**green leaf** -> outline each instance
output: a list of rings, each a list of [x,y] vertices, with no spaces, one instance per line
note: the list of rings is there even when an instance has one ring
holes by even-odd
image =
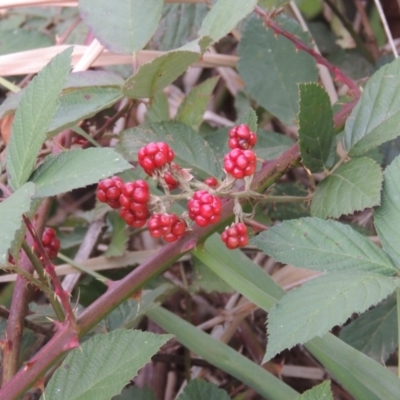
[[[396,298],[392,296],[373,309],[360,316],[342,329],[339,336],[341,340],[377,361],[384,364],[390,356],[396,349],[398,345],[397,330],[397,313]]]
[[[183,393],[176,400],[205,400],[203,399],[212,400],[230,400],[230,398],[225,390],[220,389],[214,384],[205,381],[200,379],[192,379],[189,383],[184,389]]]
[[[129,0],[119,3],[116,8],[116,4],[107,0],[80,0],[79,5],[80,15],[84,23],[91,29],[98,40],[109,50],[115,53],[131,54],[143,49],[155,31],[162,14],[163,0]]]
[[[169,109],[169,105],[167,96],[163,92],[159,92],[151,101],[147,108],[146,118],[146,122],[153,123],[157,122],[161,122],[170,120]]]
[[[35,171],[31,179],[37,186],[37,191],[34,197],[44,197],[51,196],[89,185],[97,182],[102,179],[127,169],[132,168],[130,164],[111,148],[90,148],[84,150],[78,149],[66,151],[56,156],[52,155],[46,158],[45,162]]]
[[[173,313],[161,307],[155,307],[147,312],[148,317],[167,332],[173,333],[178,341],[192,352],[203,358],[217,368],[221,369],[258,392],[262,397],[273,400],[293,400],[297,393],[286,384],[246,357],[224,343],[217,340],[179,317]]]
[[[317,337],[311,340],[305,346],[344,387],[357,399],[379,400],[388,398],[395,398],[400,390],[400,382],[396,375],[389,371],[367,356],[341,341],[329,332],[321,338]],[[261,268],[239,251],[231,251],[224,247],[216,235],[205,243],[205,251],[199,251],[195,254],[203,255],[207,252],[204,262],[221,278],[225,280],[237,291],[265,311],[269,311],[272,307],[286,292],[267,274],[260,269]]]
[[[150,62],[140,66],[136,73],[129,78],[125,83],[123,90],[124,95],[131,98],[150,98],[167,86],[184,73],[191,64],[200,59],[202,53],[210,43],[209,38],[205,37],[180,48],[162,55],[156,58]]]
[[[333,272],[310,281],[286,294],[272,309],[269,314],[268,324],[269,338],[264,362],[269,360],[284,349],[289,349],[297,344],[302,344],[317,336],[321,336],[328,332],[333,326],[342,324],[354,313],[361,313],[384,299],[396,290],[396,282],[391,278],[369,272],[359,271],[346,271],[344,272]]]
[[[107,250],[104,255],[107,257],[114,257],[123,255],[126,249],[126,244],[128,240],[128,236],[126,228],[127,226],[124,220],[115,212],[111,212],[108,214],[108,218],[112,226],[112,233],[111,240],[108,246]]]
[[[49,129],[52,131],[63,128],[64,118],[71,126],[81,119],[90,117],[99,111],[110,106],[114,102],[121,98],[121,88],[125,81],[119,75],[106,71],[81,71],[69,74],[59,98],[60,105],[52,122]],[[0,106],[0,118],[12,113],[18,106],[25,90],[19,92],[8,97]],[[110,96],[114,92],[114,97]]]
[[[205,16],[209,10],[206,4],[164,4],[162,16],[161,20],[151,42],[157,48],[164,51],[175,49],[197,38],[197,33]]]
[[[203,119],[203,115],[211,98],[212,93],[218,81],[219,77],[214,77],[205,81],[193,88],[185,98],[178,109],[175,119],[176,120],[184,123],[197,131]]]
[[[118,149],[129,161],[137,161],[137,153],[140,147],[144,146],[151,142],[157,142],[162,141],[168,143],[174,151],[175,155],[174,161],[182,167],[192,168],[194,173],[199,177],[204,179],[210,176],[219,176],[221,169],[218,159],[208,144],[202,138],[202,137],[185,124],[178,122],[163,122],[143,125],[123,131],[120,136],[120,141]]]
[[[327,380],[322,383],[316,386],[311,389],[306,391],[301,395],[296,398],[296,400],[333,400],[333,397],[330,385],[332,384],[329,382],[331,381]]]
[[[380,194],[382,182],[382,173],[381,169],[377,163],[369,158],[365,157],[359,157],[351,160],[337,169],[334,173],[325,178],[318,186],[315,192],[311,205],[311,214],[316,217],[325,218],[330,217],[337,218],[342,215],[348,214],[362,210],[368,207],[372,207],[380,204]]]
[[[114,399],[111,400],[157,400],[154,391],[147,387],[141,387],[131,386],[123,389],[122,393],[119,395],[112,398]]]
[[[37,31],[33,30],[29,30],[22,28],[16,28],[18,29],[7,30],[1,32],[0,55],[4,55],[39,48],[44,48],[52,45],[54,43],[49,36]]]
[[[257,126],[258,118],[256,112],[251,108],[247,110],[247,112],[239,116],[239,117],[235,123],[235,125],[244,124],[248,125],[251,131],[256,132],[257,132]]]
[[[204,19],[199,32],[200,36],[209,36],[216,42],[233,30],[241,20],[251,13],[257,4],[257,0],[218,0]]]
[[[51,62],[35,77],[24,92],[21,102],[15,114],[10,140],[7,151],[7,167],[10,177],[9,183],[14,190],[27,181],[33,169],[38,154],[46,137],[47,132],[51,121],[58,107],[58,97],[69,72],[72,49],[72,47],[53,58]]]
[[[384,173],[384,181],[382,195],[382,205],[374,210],[374,223],[383,247],[385,251],[392,259],[399,270],[400,268],[400,250],[398,240],[400,233],[400,157],[396,157],[390,166],[387,167]]]
[[[239,59],[238,68],[239,73],[243,80],[250,95],[263,107],[283,122],[289,125],[295,125],[298,111],[298,83],[316,81],[318,77],[314,59],[305,52],[297,51],[294,45],[287,39],[281,36],[276,36],[272,30],[266,29],[261,20],[252,18],[247,24],[238,48]],[[283,28],[304,39],[304,35],[299,26],[289,19],[281,20]]]
[[[87,87],[72,90],[62,94],[60,97],[60,106],[51,123],[49,129],[49,136],[53,136],[65,129],[74,125],[80,121],[92,117],[100,111],[109,108],[122,98],[121,88],[115,87]]]
[[[373,148],[389,140],[396,138],[400,133],[398,129],[400,122],[400,94],[398,90],[397,84],[400,78],[400,59],[397,59],[379,69],[368,81],[365,87],[358,103],[347,120],[345,128],[344,146],[351,156],[361,155]]]
[[[171,284],[167,283],[162,283],[152,290],[144,290],[139,301],[133,299],[129,299],[122,303],[109,314],[104,320],[105,328],[109,331],[121,328],[130,329],[135,328],[144,316],[145,313],[150,309],[154,307],[161,301],[171,295],[175,291],[175,287]]]
[[[397,270],[387,255],[377,246],[349,226],[335,221],[316,218],[303,218],[295,220],[285,221],[272,227],[266,231],[251,239],[251,242],[264,252],[280,262],[312,270],[318,270],[324,272],[357,270],[391,276],[396,274]]]
[[[224,280],[225,282],[238,291],[255,304],[265,310],[269,310],[276,303],[276,299],[281,297],[285,292],[277,285],[268,274],[258,267],[246,256],[239,250],[228,250],[220,239],[218,234],[215,234],[206,241],[204,247],[195,249],[192,254],[206,265],[212,272]]]
[[[274,132],[258,129],[257,132],[258,140],[257,138],[257,143],[254,149],[257,155],[257,157],[266,160],[270,160],[279,157],[282,153],[288,149],[295,143],[292,139],[285,135]]]
[[[148,332],[125,330],[118,330],[102,335],[97,335],[82,344],[81,347],[70,352],[67,357],[51,378],[41,399],[65,400],[108,400],[113,396],[120,393],[123,388],[136,374],[139,369],[146,364],[162,345],[170,339],[172,335],[156,335]]]
[[[319,172],[323,171],[328,167],[327,162],[335,148],[336,142],[333,123],[333,116],[329,96],[319,84],[313,83],[299,85],[300,90],[299,113],[299,143],[302,160],[305,166],[313,172]]]
[[[193,262],[194,274],[193,280],[190,288],[192,292],[196,292],[203,291],[207,293],[217,292],[222,293],[232,293],[234,290],[222,279],[217,275],[201,261],[197,258],[194,258]]]
[[[35,184],[27,182],[23,185],[15,192],[0,203],[0,222],[2,220],[0,232],[0,264],[5,264],[8,259],[8,251],[14,239],[15,235],[22,225],[22,215],[29,211],[35,190]]]

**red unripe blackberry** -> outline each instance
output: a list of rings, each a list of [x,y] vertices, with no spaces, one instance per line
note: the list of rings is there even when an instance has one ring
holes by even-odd
[[[239,148],[243,150],[251,149],[256,144],[257,138],[256,134],[250,130],[248,126],[244,124],[241,124],[230,129],[229,134],[229,139],[228,144],[231,149]]]
[[[204,227],[210,224],[213,224],[219,221],[220,217],[221,209],[221,200],[217,197],[212,195],[204,190],[194,192],[194,196],[188,201],[188,205],[189,217],[199,225],[199,226]]]
[[[243,223],[238,223],[226,228],[221,235],[221,239],[225,244],[228,249],[234,249],[245,246],[248,242],[247,229],[246,225]]]
[[[144,169],[147,174],[151,176],[156,169],[160,169],[165,165],[171,162],[174,158],[174,153],[172,149],[164,142],[158,142],[156,143],[152,142],[147,145],[141,148],[138,153],[138,159],[140,166]]]
[[[241,179],[247,176],[253,175],[256,169],[256,163],[257,161],[255,153],[251,150],[242,150],[237,148],[230,151],[224,158],[224,168],[226,172],[230,174],[237,179]]]
[[[155,214],[147,221],[147,226],[149,230],[150,235],[155,238],[159,238],[162,237],[165,241],[170,242],[174,242],[185,233],[186,229],[186,223],[180,218],[174,214]]]
[[[138,180],[133,182],[128,182],[122,187],[119,202],[121,204],[122,208],[120,212],[121,217],[125,220],[128,225],[138,228],[143,227],[149,215],[148,204],[150,197],[150,191],[147,182],[143,180]]]
[[[119,199],[121,192],[121,190],[124,184],[121,178],[114,176],[115,177],[105,179],[99,182],[97,189],[97,199],[101,202],[107,203],[110,207],[116,209],[120,207]]]
[[[49,258],[52,259],[56,257],[58,253],[60,246],[60,242],[56,236],[56,233],[54,229],[47,226],[44,230],[42,237],[42,244]]]

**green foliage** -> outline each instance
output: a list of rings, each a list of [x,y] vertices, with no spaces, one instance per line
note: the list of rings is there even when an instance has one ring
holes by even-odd
[[[161,20],[155,33],[152,39],[152,43],[161,50],[168,51],[179,47],[193,40],[198,36],[197,33],[200,28],[202,22],[209,9],[206,4],[198,4],[164,4]]]
[[[86,150],[78,149],[63,152],[56,156],[50,155],[44,162],[35,172],[31,179],[37,185],[36,197],[42,197],[51,196],[62,193],[97,182],[102,179],[127,169],[131,168],[130,164],[122,158],[120,154],[109,148],[91,148]],[[101,159],[101,164],[97,161]]]
[[[332,153],[334,154],[336,142],[334,133],[332,109],[331,109],[329,96],[322,87],[317,84],[311,83],[309,84],[300,84],[299,117],[299,142],[302,159],[305,166],[313,172],[319,172],[324,170],[332,165],[327,161],[332,161]]]
[[[283,122],[290,125],[295,124],[298,111],[298,84],[302,82],[317,81],[317,72],[314,60],[306,53],[297,51],[294,45],[285,38],[276,36],[272,30],[266,30],[261,20],[252,18],[247,24],[238,48],[239,57],[238,70],[240,75],[246,84],[246,88],[252,97],[263,107]],[[289,19],[282,19],[282,26],[304,39],[304,35],[294,21]],[[284,65],[285,73],[281,70]]]
[[[105,254],[106,257],[112,257],[121,256],[125,252],[126,248],[126,244],[128,240],[128,236],[125,222],[116,212],[112,212],[108,214],[109,221],[112,227],[112,234],[111,239]]]
[[[83,0],[79,2],[80,14],[84,22],[93,32],[96,38],[108,49],[116,53],[131,54],[144,48],[156,29],[161,16],[163,0],[129,0],[118,4],[105,0]],[[104,15],[112,15],[112,18],[108,18],[106,24],[104,21]]]
[[[400,211],[398,206],[400,199],[400,157],[397,157],[388,168],[387,167],[384,173],[384,181],[382,195],[382,205],[374,210],[374,223],[384,249],[392,259],[397,268],[400,269],[400,252],[398,244],[398,239],[400,231]]]
[[[96,335],[71,352],[54,374],[47,385],[45,393],[42,399],[48,398],[56,400],[61,399],[75,400],[79,399],[90,400],[108,400],[113,396],[119,393],[141,367],[145,365],[164,343],[170,339],[172,335],[157,335],[150,333],[138,331],[119,330],[103,335]]]
[[[168,121],[170,118],[169,111],[169,107],[168,100],[166,96],[163,92],[158,92],[152,100],[147,109],[146,118],[146,122],[159,122]]]
[[[390,259],[379,247],[347,225],[334,221],[328,221],[316,218],[304,218],[296,220],[285,221],[261,233],[251,240],[257,247],[280,262],[323,272],[342,271],[351,271],[355,270],[378,273],[383,275],[394,276],[397,271]]]
[[[32,30],[28,30],[21,28],[6,30],[1,32],[2,39],[0,43],[0,55],[14,53],[37,48],[43,48],[49,46],[53,44],[50,38],[46,35],[42,33]]]
[[[190,381],[182,393],[176,400],[201,400],[205,399],[212,400],[230,400],[230,399],[226,391],[220,389],[215,385],[199,379],[195,379]]]
[[[30,210],[32,198],[35,192],[35,185],[28,182],[20,187],[17,191],[8,197],[0,203],[0,221],[2,221],[2,227],[0,230],[0,264],[5,264],[8,259],[8,251],[14,239],[15,235],[20,228],[22,223],[22,215]]]
[[[384,299],[396,290],[397,283],[391,278],[370,272],[358,271],[341,271],[322,276],[308,282],[298,288],[291,291],[278,302],[269,313],[268,324],[269,337],[266,354],[263,361],[267,361],[286,348],[290,348],[297,344],[302,344],[317,336],[321,336],[328,332],[333,326],[342,324],[355,312],[361,313]]]
[[[148,317],[156,323],[166,331],[175,335],[177,340],[191,351],[203,358],[217,367],[225,371],[247,385],[266,398],[273,400],[292,400],[297,393],[293,389],[258,365],[236,351],[232,348],[208,335],[169,311],[161,307],[155,307],[147,312]]]
[[[15,190],[27,181],[34,167],[38,153],[45,139],[51,121],[57,109],[58,103],[58,97],[69,72],[70,66],[71,48],[56,56],[47,67],[44,68],[33,80],[24,93],[19,106],[15,114],[10,141],[8,146],[7,157],[7,168],[10,175],[10,186]]]
[[[208,144],[192,129],[188,126],[180,122],[162,122],[164,123],[145,124],[122,132],[120,142],[118,149],[128,160],[132,161],[137,160],[137,151],[143,146],[151,142],[156,142],[163,141],[167,143],[174,149],[175,155],[175,161],[182,167],[192,168],[194,173],[201,178],[206,178],[211,175],[216,177],[220,176],[221,167],[216,156]]]
[[[395,296],[391,296],[376,307],[360,316],[342,329],[339,336],[342,340],[358,350],[366,354],[378,362],[385,363],[389,357],[396,349],[398,345],[397,330],[397,308]]]
[[[157,93],[170,84],[177,78],[193,63],[197,61],[210,43],[210,38],[205,37],[200,39],[199,41],[193,42],[174,51],[169,52],[156,58],[152,61],[141,66],[134,75],[129,78],[125,83],[123,90],[124,95],[131,98],[139,98],[154,97]]]
[[[253,11],[254,8],[257,4],[257,0],[247,0],[244,2],[241,0],[218,0],[203,20],[199,33],[202,36],[209,36],[216,42],[218,41],[236,27],[240,21]]]
[[[333,397],[332,392],[330,386],[330,381],[324,381],[324,382],[303,393],[303,394],[297,397],[296,400],[333,400]]]
[[[400,95],[397,89],[397,83],[400,78],[400,60],[396,59],[395,61],[380,68],[371,78],[367,83],[364,89],[359,102],[353,110],[346,123],[344,141],[344,146],[351,156],[358,156],[387,141],[396,138],[399,134],[398,128],[400,121]]]
[[[376,206],[380,204],[380,195],[382,180],[382,173],[378,164],[370,158],[363,157],[353,159],[341,166],[319,184],[314,194],[311,206],[311,214],[316,217],[325,218],[331,217],[336,218],[344,214],[349,214],[370,207]]]
[[[121,394],[112,398],[114,400],[157,400],[153,391],[147,387],[143,387],[139,388],[134,386],[129,386],[131,387],[124,388]]]
[[[184,123],[197,131],[202,122],[203,116],[212,93],[218,81],[218,76],[207,80],[192,89],[182,102],[177,112],[175,119],[176,120]]]

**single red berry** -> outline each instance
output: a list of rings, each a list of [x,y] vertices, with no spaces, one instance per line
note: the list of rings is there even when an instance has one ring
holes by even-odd
[[[171,173],[170,172],[166,172],[164,176],[164,178],[165,182],[170,190],[173,190],[179,187],[179,181],[175,179]]]
[[[256,163],[257,161],[255,153],[251,150],[244,150],[237,148],[230,151],[224,158],[224,168],[226,172],[230,174],[237,179],[240,179],[246,176],[250,176],[254,174],[256,167]]]
[[[105,179],[99,182],[97,189],[97,199],[101,202],[107,203],[112,208],[116,209],[120,207],[119,198],[124,184],[121,178],[114,176],[115,177]]]
[[[173,161],[174,157],[174,153],[172,149],[164,142],[158,142],[156,143],[152,142],[147,145],[139,149],[138,155],[138,159],[140,166],[144,169],[147,174],[151,176],[153,174],[154,170],[162,168],[165,165]]]
[[[256,133],[252,132],[248,126],[244,124],[241,124],[230,129],[229,134],[229,139],[228,144],[231,149],[239,148],[243,150],[251,149],[256,144],[257,138]]]
[[[221,235],[221,239],[225,244],[228,249],[235,249],[247,245],[248,241],[247,228],[244,223],[238,223],[226,228]]]
[[[208,185],[208,186],[212,188],[216,188],[218,185],[218,180],[216,178],[212,177],[209,177],[205,179],[204,183]]]
[[[200,226],[204,227],[210,224],[213,224],[219,221],[220,217],[221,209],[221,200],[217,197],[212,195],[204,190],[194,192],[194,196],[189,200],[188,205],[189,217],[193,220]]]
[[[174,214],[172,214],[171,217],[171,229],[169,233],[165,234],[164,234],[163,238],[165,241],[170,243],[175,241],[179,238],[185,234],[187,226],[185,221]]]

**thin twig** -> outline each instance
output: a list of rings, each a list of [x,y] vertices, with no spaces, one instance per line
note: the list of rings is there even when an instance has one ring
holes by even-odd
[[[398,54],[397,49],[394,42],[387,20],[384,13],[383,9],[379,0],[374,0],[376,6],[382,23],[384,27],[385,32],[391,47],[393,54],[395,58],[398,58]]]

